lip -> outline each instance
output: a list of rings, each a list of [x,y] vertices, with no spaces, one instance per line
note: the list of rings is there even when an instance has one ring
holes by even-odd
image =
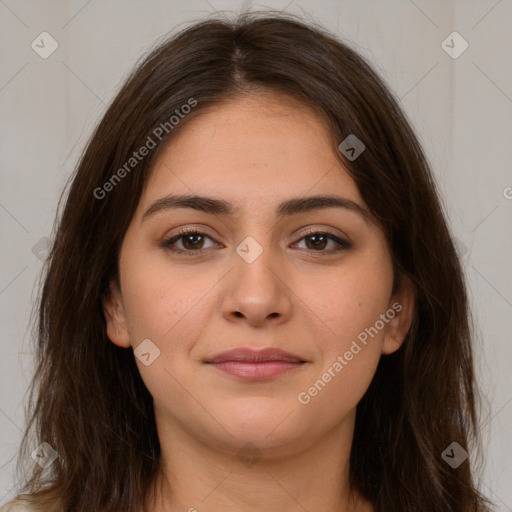
[[[227,374],[246,380],[265,380],[277,377],[301,367],[308,361],[297,355],[275,348],[268,348],[260,350],[256,350],[248,348],[236,348],[218,354],[206,360],[205,363]]]
[[[237,348],[217,354],[206,360],[206,363],[216,364],[228,361],[240,361],[253,363],[257,363],[273,361],[289,362],[294,363],[306,362],[306,360],[297,355],[275,348],[268,348],[257,350],[249,348]]]

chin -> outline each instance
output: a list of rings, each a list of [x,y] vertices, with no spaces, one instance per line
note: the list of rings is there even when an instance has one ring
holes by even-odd
[[[224,426],[229,434],[222,429],[222,434],[225,440],[232,445],[241,446],[250,443],[262,450],[284,446],[305,441],[304,437],[308,436],[308,424],[299,417],[296,406],[292,404],[281,403],[268,398],[245,398],[238,404],[224,405],[222,410],[217,409],[216,419]]]

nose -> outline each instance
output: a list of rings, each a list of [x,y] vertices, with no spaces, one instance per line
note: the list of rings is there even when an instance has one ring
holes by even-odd
[[[267,243],[261,245],[251,236],[238,246],[232,260],[233,267],[227,278],[224,290],[224,296],[222,308],[223,316],[230,321],[245,322],[254,327],[261,326],[270,320],[275,324],[283,323],[289,319],[292,309],[292,299],[293,294],[289,284],[291,277],[287,271],[276,250],[272,250]]]

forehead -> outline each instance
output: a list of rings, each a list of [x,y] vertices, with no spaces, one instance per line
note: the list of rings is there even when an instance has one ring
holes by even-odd
[[[241,208],[257,208],[290,197],[337,193],[355,201],[362,203],[357,186],[338,159],[326,123],[311,107],[289,96],[278,93],[264,93],[238,97],[201,111],[182,126],[162,150],[149,178],[142,200],[145,205],[171,192],[222,197]]]

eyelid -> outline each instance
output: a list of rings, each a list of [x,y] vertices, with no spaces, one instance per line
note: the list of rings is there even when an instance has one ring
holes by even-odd
[[[312,235],[324,235],[329,240],[334,242],[338,247],[334,249],[323,251],[315,251],[311,249],[303,249],[308,253],[316,255],[328,255],[337,254],[341,251],[349,249],[353,247],[353,244],[346,235],[342,235],[336,234],[327,229],[311,228],[306,231],[302,231],[298,236],[297,240],[292,244],[294,245],[300,243],[305,238]]]
[[[190,227],[180,228],[180,230],[176,233],[169,237],[165,237],[162,243],[162,246],[173,252],[180,254],[184,254],[185,253],[189,255],[200,254],[209,249],[199,249],[194,251],[190,250],[184,250],[171,246],[185,236],[191,234],[197,234],[210,239],[216,244],[219,245],[215,238],[204,231],[204,228]]]
[[[323,235],[331,241],[338,245],[338,248],[325,251],[321,250],[317,251],[310,249],[302,249],[311,254],[318,255],[325,255],[336,254],[344,250],[352,248],[353,244],[346,235],[337,235],[328,229],[322,229],[318,228],[309,228],[305,231],[302,231],[295,236],[296,239],[293,245],[298,243],[308,236],[313,235]],[[175,234],[167,238],[162,242],[163,247],[177,254],[200,255],[212,248],[192,250],[186,250],[173,247],[172,245],[188,234],[197,234],[206,238],[210,238],[214,243],[218,244],[217,240],[206,232],[201,230],[205,228],[191,227],[186,227],[181,229]]]
[[[327,228],[314,227],[310,227],[303,231],[301,227],[296,233],[294,237],[302,237],[313,234],[320,234],[320,233],[343,239],[347,244],[351,242],[350,237],[343,232],[337,234],[331,231],[335,228],[325,227]],[[179,228],[179,231],[171,236],[165,237],[167,242],[173,238],[179,237],[179,235],[192,234],[196,234],[206,235],[211,238],[215,240],[215,236],[210,234],[206,231],[208,228],[202,226],[198,227],[194,226],[188,226],[186,227]]]
[[[348,244],[352,244],[349,237],[345,233],[341,232],[337,234],[333,232],[333,228],[321,228],[316,227],[312,228],[307,228],[306,231],[300,231],[297,236],[304,237],[313,234],[323,234],[331,236],[335,238],[341,239]]]

